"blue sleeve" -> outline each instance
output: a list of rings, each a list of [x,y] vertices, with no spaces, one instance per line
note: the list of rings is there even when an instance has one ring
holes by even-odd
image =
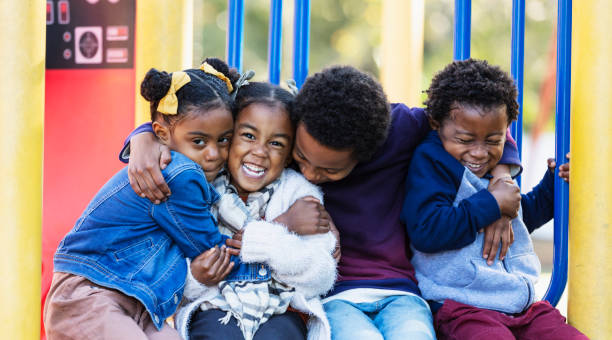
[[[520,159],[517,145],[515,141],[512,137],[509,128],[506,135],[506,142],[505,142],[502,156],[498,164],[503,164],[511,166],[511,174],[514,179],[522,172],[522,168]]]
[[[133,131],[130,133],[124,142],[124,145],[121,150],[119,154],[119,160],[124,163],[128,163],[129,159],[130,147],[130,141],[132,137],[136,135],[144,132],[148,132],[153,133],[152,124],[150,121],[139,126]]]
[[[216,221],[210,211],[212,192],[204,176],[197,169],[188,169],[180,171],[175,177],[168,180],[168,184],[173,193],[164,203],[153,205],[152,212],[153,219],[178,245],[187,257],[192,258],[215,246],[223,246],[227,237],[219,232]]]
[[[531,192],[522,195],[521,205],[523,216],[523,220],[529,232],[530,233],[549,221],[554,217],[554,176],[553,172],[547,169],[543,178],[539,184],[533,188]]]
[[[477,231],[489,225],[501,217],[500,210],[494,197],[486,190],[482,190],[462,201],[456,206],[453,205],[465,168],[442,149],[443,155],[438,149],[434,150],[419,147],[411,163],[406,184],[407,190],[401,216],[402,221],[406,224],[411,243],[419,251],[430,253],[461,248],[475,241]]]

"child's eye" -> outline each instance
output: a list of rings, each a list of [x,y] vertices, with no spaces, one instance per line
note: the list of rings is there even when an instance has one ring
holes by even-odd
[[[206,143],[207,142],[203,139],[194,139],[191,141],[195,144],[200,146],[201,145],[205,145]]]
[[[496,146],[501,144],[501,140],[489,140],[485,142],[489,145],[491,145]]]
[[[249,133],[245,133],[247,132],[243,133],[240,135],[248,139],[253,140],[255,139],[255,136],[253,134]]]
[[[284,147],[284,144],[282,142],[276,141],[271,141],[270,144],[276,147]]]
[[[457,141],[462,144],[468,144],[472,142],[472,140],[467,139],[457,138]]]
[[[220,144],[224,144],[229,143],[230,139],[230,137],[221,137],[220,139],[219,137],[218,143]]]

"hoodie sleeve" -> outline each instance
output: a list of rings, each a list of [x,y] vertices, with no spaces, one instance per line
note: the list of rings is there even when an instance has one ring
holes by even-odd
[[[517,145],[511,134],[508,128],[506,135],[506,142],[505,142],[502,156],[498,164],[505,164],[510,166],[510,171],[512,178],[515,178],[521,174],[522,168]]]
[[[533,188],[531,192],[522,195],[521,204],[523,215],[523,220],[527,228],[530,233],[552,219],[554,216],[554,173],[547,169],[543,178],[539,184]]]
[[[410,166],[406,182],[406,194],[400,219],[405,223],[412,245],[421,252],[431,253],[462,248],[474,241],[478,230],[487,226],[501,217],[501,213],[496,201],[490,192],[484,189],[454,205],[454,201],[463,176],[463,172],[467,170],[443,149],[440,143],[433,141],[431,136],[417,149]]]
[[[148,132],[153,133],[152,124],[150,121],[139,126],[129,134],[125,141],[123,146],[119,154],[119,160],[124,163],[128,163],[129,159],[130,151],[130,141],[132,137],[136,135],[144,132]]]

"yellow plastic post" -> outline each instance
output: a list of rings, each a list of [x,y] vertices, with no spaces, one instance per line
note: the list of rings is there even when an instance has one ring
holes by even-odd
[[[136,109],[135,124],[139,125],[150,120],[150,112],[149,103],[140,96],[140,83],[149,69],[153,67],[170,72],[187,68],[192,66],[193,26],[193,0],[138,0],[136,4],[136,54],[135,58],[136,90]]]
[[[609,25],[612,20],[612,2],[604,0],[573,1],[572,60],[571,151],[569,240],[570,244],[568,314],[569,322],[592,339],[612,339],[612,177],[610,173],[612,154],[612,73],[612,36]]]
[[[3,127],[0,136],[0,147],[2,158],[0,165],[0,243],[1,252],[0,261],[0,330],[4,339],[34,340],[40,338],[41,247],[42,211],[42,179],[44,100],[45,52],[46,31],[45,20],[45,0],[23,1],[0,1],[0,73],[2,77],[0,84],[0,116]]]
[[[382,22],[383,27],[382,42],[381,80],[386,93],[391,102],[403,102],[410,106],[422,106],[420,96],[422,89],[421,81],[423,56],[424,22],[424,0],[384,0]]]

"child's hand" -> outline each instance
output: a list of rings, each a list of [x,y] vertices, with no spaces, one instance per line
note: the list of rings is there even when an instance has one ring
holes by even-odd
[[[506,216],[502,216],[502,217],[484,229],[485,234],[483,244],[483,258],[487,259],[487,265],[493,265],[494,261],[501,242],[501,248],[499,257],[499,261],[503,260],[509,247],[514,242],[514,235],[510,218]]]
[[[128,167],[128,178],[133,189],[139,196],[148,198],[153,203],[158,204],[167,198],[171,193],[169,188],[163,177],[161,170],[165,168],[171,161],[170,151],[168,147],[159,143],[153,133],[141,133],[132,137],[130,144],[130,157]]]
[[[519,187],[508,177],[503,177],[505,178],[494,179],[489,182],[488,190],[489,190],[496,200],[500,208],[501,214],[513,218],[517,217],[520,204],[521,196]]]
[[[241,229],[234,233],[234,234],[231,239],[227,239],[225,244],[229,247],[227,251],[232,255],[238,256],[240,252],[242,240],[243,232],[244,234],[244,229]]]
[[[210,286],[216,285],[228,275],[231,271],[233,269],[234,263],[230,261],[230,255],[225,247],[216,247],[209,249],[192,260],[190,267],[192,274],[196,280],[205,285]]]
[[[340,261],[341,256],[341,252],[340,237],[339,232],[332,220],[330,218],[330,229],[333,235],[335,236],[336,240],[336,245],[334,249],[334,251],[332,255],[334,259],[335,259],[337,263]]]
[[[320,233],[325,233],[330,231],[330,223],[331,219],[328,213],[316,198],[308,196],[299,199],[284,213],[276,218],[274,221],[285,225],[289,230],[298,234],[299,235],[310,235]]]
[[[569,183],[570,164],[569,162],[559,166],[559,171],[558,175],[565,181]],[[549,170],[553,172],[554,173],[556,165],[556,161],[552,158],[549,158],[547,161]],[[570,153],[567,153],[566,157],[569,161],[570,157]]]

